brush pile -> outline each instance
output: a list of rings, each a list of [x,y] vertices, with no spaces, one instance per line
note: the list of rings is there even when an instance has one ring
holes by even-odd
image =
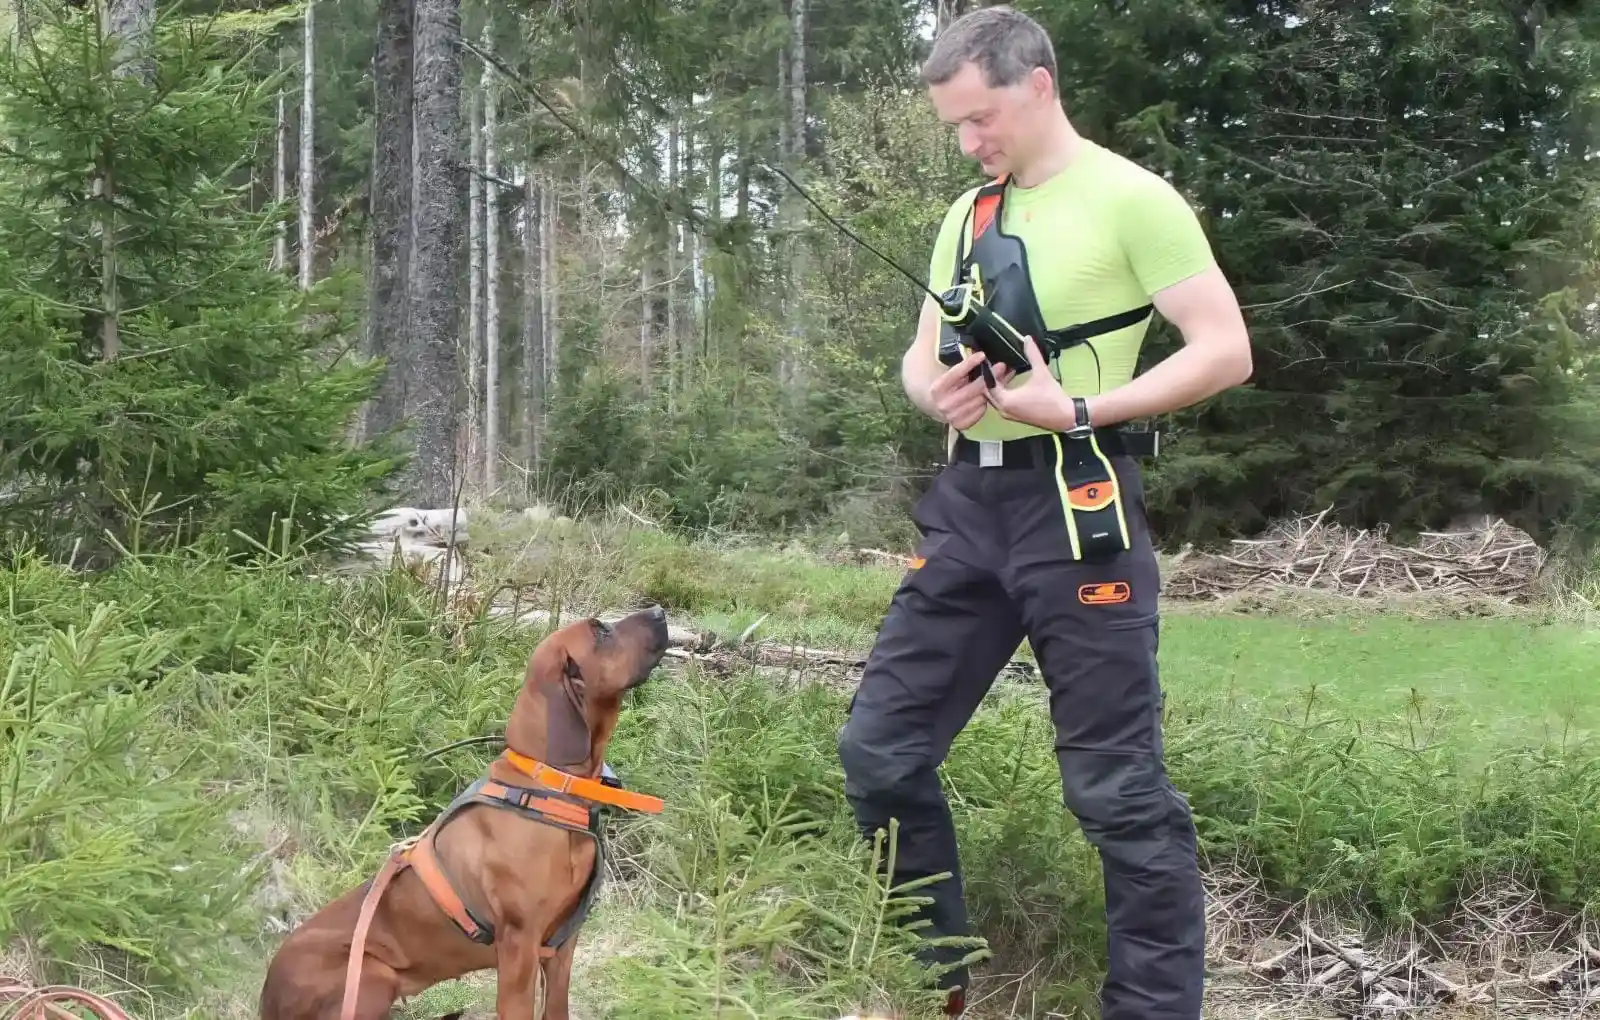
[[[1261,538],[1233,540],[1230,554],[1208,554],[1185,550],[1166,564],[1163,595],[1177,599],[1216,599],[1288,588],[1322,592],[1346,597],[1378,599],[1422,595],[1486,597],[1515,603],[1527,597],[1545,563],[1546,553],[1525,533],[1498,519],[1475,529],[1422,533],[1414,546],[1399,546],[1389,542],[1386,530],[1353,530],[1324,523],[1328,511],[1282,523]]]
[[[1578,919],[1552,917],[1541,910],[1533,892],[1510,883],[1481,892],[1465,903],[1453,924],[1375,941],[1326,919],[1312,919],[1270,904],[1253,881],[1235,876],[1214,876],[1209,880],[1210,970],[1208,997],[1236,1005],[1299,1002],[1308,1015],[1326,1011],[1342,1016],[1410,1013],[1426,1007],[1489,1007],[1504,1015],[1539,1016],[1580,1012],[1600,1006],[1600,937],[1594,930],[1577,930]]]

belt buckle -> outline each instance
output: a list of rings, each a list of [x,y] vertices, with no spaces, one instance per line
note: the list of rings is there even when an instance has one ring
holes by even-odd
[[[991,440],[979,439],[979,466],[986,468],[1003,466],[1003,448],[1001,440]]]

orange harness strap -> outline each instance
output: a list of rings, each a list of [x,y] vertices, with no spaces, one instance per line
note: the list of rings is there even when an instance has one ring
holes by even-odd
[[[364,956],[367,934],[381,896],[393,877],[406,867],[408,850],[416,841],[412,840],[395,847],[382,868],[370,884],[362,903],[350,946],[340,1020],[354,1020],[358,999],[361,963]]]
[[[488,946],[494,942],[493,926],[475,916],[442,870],[434,843],[435,836],[457,811],[473,803],[511,810],[549,825],[589,834],[601,847],[597,807],[602,805],[655,814],[664,808],[661,799],[620,789],[592,779],[575,776],[507,748],[501,758],[552,792],[546,796],[533,789],[509,786],[489,778],[481,778],[459,796],[419,835],[396,846],[366,892],[352,937],[340,1020],[354,1020],[368,930],[382,895],[395,876],[407,868],[413,869],[436,905],[473,941]],[[541,957],[552,956],[583,921],[598,885],[603,861],[598,858],[575,913],[539,951]]]

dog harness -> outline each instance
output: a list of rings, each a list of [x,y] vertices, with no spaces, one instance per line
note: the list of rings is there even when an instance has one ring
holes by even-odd
[[[655,797],[630,791],[602,780],[576,776],[507,748],[499,757],[537,784],[533,786],[513,786],[482,776],[452,801],[422,833],[397,845],[366,890],[350,947],[340,1020],[354,1020],[367,932],[385,888],[406,867],[414,871],[435,903],[471,941],[484,945],[494,944],[494,925],[474,914],[441,868],[435,844],[438,832],[462,809],[475,803],[510,811],[539,822],[590,836],[597,844],[594,865],[574,910],[540,950],[540,958],[552,957],[584,923],[603,880],[605,857],[602,812],[607,806],[652,814],[661,812],[664,802]]]

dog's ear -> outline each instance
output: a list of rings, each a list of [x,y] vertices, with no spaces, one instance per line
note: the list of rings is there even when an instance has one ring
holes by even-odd
[[[545,755],[548,763],[559,768],[571,768],[585,764],[590,756],[591,739],[586,715],[582,673],[578,663],[564,652],[560,656],[560,677],[544,680],[539,687],[545,700],[546,718]]]

